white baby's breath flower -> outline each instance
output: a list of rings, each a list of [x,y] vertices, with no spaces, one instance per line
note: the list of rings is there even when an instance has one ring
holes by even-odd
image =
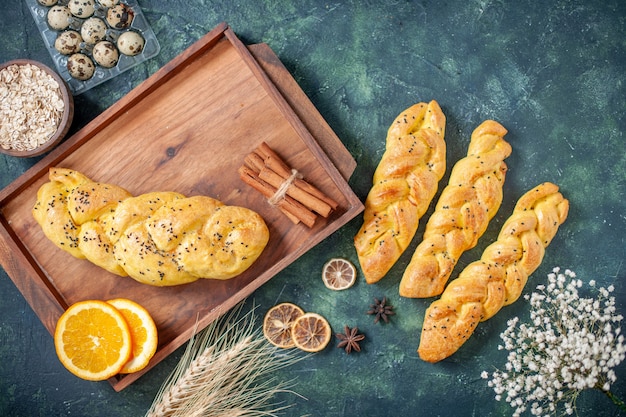
[[[599,298],[582,298],[577,291],[584,285],[572,270],[555,267],[548,276],[547,285],[537,285],[537,291],[523,297],[531,306],[530,323],[521,323],[518,317],[508,320],[506,330],[500,334],[503,343],[497,348],[509,351],[504,370],[497,370],[490,375],[484,370],[480,377],[488,380],[488,386],[494,390],[498,401],[504,399],[514,409],[513,416],[519,416],[526,411],[533,415],[555,414],[558,405],[562,403],[565,415],[575,414],[578,394],[584,389],[597,388],[606,393],[616,405],[626,412],[626,405],[609,390],[617,378],[613,369],[626,359],[626,343],[620,327],[623,316],[616,313],[615,298],[611,295],[615,286],[596,288],[596,280],[590,280],[589,286],[596,289]]]

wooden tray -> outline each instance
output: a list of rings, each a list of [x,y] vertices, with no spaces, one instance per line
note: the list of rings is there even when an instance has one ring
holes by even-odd
[[[51,335],[59,317],[71,303],[86,299],[130,298],[144,305],[154,317],[159,331],[159,348],[149,366],[138,373],[114,377],[108,380],[117,392],[125,388],[189,339],[197,322],[200,330],[227,311],[312,247],[360,213],[364,207],[345,181],[355,169],[355,162],[267,45],[256,45],[246,48],[226,24],[222,23],[45,157],[0,193],[0,262]],[[58,249],[46,239],[31,214],[37,190],[47,180],[48,168],[62,166],[78,170],[95,180],[120,185],[135,195],[154,190],[172,190],[188,195],[210,195],[228,204],[245,206],[259,212],[269,225],[271,237],[265,251],[250,269],[238,277],[225,281],[202,280],[182,286],[159,288],[140,284],[129,278],[118,277]],[[313,228],[293,224],[281,213],[266,202],[262,196],[239,180],[237,170],[245,156],[262,142],[266,142],[309,181],[340,203],[340,208],[327,219],[320,219]]]

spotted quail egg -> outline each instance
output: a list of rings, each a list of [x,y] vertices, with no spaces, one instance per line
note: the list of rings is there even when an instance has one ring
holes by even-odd
[[[81,47],[82,39],[81,35],[77,31],[71,30],[67,30],[59,34],[55,41],[54,45],[56,50],[60,53],[64,55],[69,55],[80,51]]]
[[[86,55],[81,53],[77,53],[72,55],[68,58],[67,64],[67,68],[71,76],[76,79],[83,81],[90,79],[93,75],[95,71],[95,65],[91,59]]]
[[[145,42],[144,38],[138,33],[134,31],[127,31],[120,35],[117,41],[118,50],[125,55],[133,56],[137,55],[142,52]]]
[[[94,0],[69,0],[68,7],[73,15],[79,18],[87,18],[93,15],[95,10],[95,5]]]
[[[105,22],[101,19],[97,17],[91,17],[85,21],[82,25],[81,30],[81,35],[84,41],[89,44],[94,44],[101,40],[105,39],[107,28]]]
[[[112,7],[118,4],[119,4],[119,0],[98,0],[99,4],[104,7]]]
[[[44,6],[48,7],[53,6],[57,4],[58,0],[38,0],[38,3]]]
[[[119,59],[119,53],[116,47],[112,42],[108,41],[100,41],[93,47],[92,55],[97,64],[101,66],[106,68],[110,68],[114,67],[117,63]]]
[[[59,30],[63,30],[69,27],[71,21],[72,15],[68,7],[64,6],[57,5],[52,7],[48,11],[47,16],[47,20],[49,25],[52,29]]]
[[[124,29],[130,26],[134,17],[134,12],[131,7],[125,4],[119,4],[115,6],[108,9],[106,18],[107,22],[112,28],[119,29]]]

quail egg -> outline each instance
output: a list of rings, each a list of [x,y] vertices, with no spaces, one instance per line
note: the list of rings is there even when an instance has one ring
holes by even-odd
[[[49,25],[52,29],[59,30],[63,30],[69,27],[71,21],[72,15],[68,7],[64,6],[57,5],[52,7],[48,11],[47,16],[47,20]]]
[[[100,41],[93,47],[92,55],[97,64],[101,66],[106,68],[110,68],[114,67],[117,63],[119,59],[119,53],[116,47],[112,42],[108,41]]]
[[[145,42],[144,38],[138,33],[134,31],[127,31],[120,35],[117,41],[117,46],[120,52],[125,55],[133,56],[137,55],[142,52]]]
[[[115,6],[108,9],[106,18],[107,22],[112,28],[119,29],[123,29],[128,28],[131,24],[134,17],[134,12],[131,7],[125,4],[119,4]]]
[[[81,53],[77,53],[72,55],[68,58],[67,64],[67,68],[71,76],[76,79],[83,81],[90,79],[93,75],[95,71],[95,65],[93,61],[86,55]]]
[[[93,15],[95,10],[95,5],[94,0],[69,0],[68,7],[73,15],[79,18],[87,18]]]
[[[81,28],[81,35],[84,41],[89,44],[94,44],[101,40],[105,39],[107,28],[105,22],[101,19],[97,17],[91,17],[84,22]]]
[[[70,55],[80,51],[83,40],[81,36],[77,31],[71,30],[66,30],[58,35],[55,41],[54,45],[56,50],[60,53],[64,55]]]
[[[99,4],[104,7],[112,7],[118,4],[119,4],[119,0],[98,0]]]
[[[48,7],[53,6],[57,4],[58,0],[38,0],[38,3],[44,6]]]

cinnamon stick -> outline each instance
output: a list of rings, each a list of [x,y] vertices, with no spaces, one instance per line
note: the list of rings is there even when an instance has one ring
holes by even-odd
[[[337,202],[331,198],[309,183],[301,179],[297,179],[293,182],[295,186],[307,192],[313,196],[323,201],[327,204],[335,211],[339,206]]]
[[[263,161],[265,166],[268,167],[285,179],[289,178],[291,175],[291,170],[287,164],[272,150],[266,142],[262,142],[255,151],[255,154],[259,156]],[[304,191],[316,198],[323,201],[335,211],[338,207],[338,203],[314,186],[302,179],[300,177],[294,181],[294,185]]]
[[[269,167],[285,179],[291,175],[291,170],[287,164],[269,147],[266,142],[262,142],[256,150],[256,153],[262,157],[265,165]]]
[[[313,226],[316,219],[316,215],[296,200],[289,196],[287,196],[276,203],[276,206],[296,224],[300,221],[309,227]],[[243,181],[258,191],[267,198],[271,198],[275,194],[276,190],[273,186],[260,179],[255,171],[245,166],[241,166],[238,171],[242,180]]]
[[[261,171],[265,166],[265,163],[262,157],[256,153],[251,153],[245,157],[244,161],[247,166],[252,169],[257,173]]]
[[[308,193],[300,188],[292,184],[287,188],[286,195],[290,196],[301,203],[309,209],[319,214],[325,218],[329,216],[332,211],[332,207],[325,202]],[[268,167],[264,167],[258,174],[259,178],[277,189],[285,182],[285,179]]]
[[[296,224],[301,222],[310,227],[314,225],[316,218],[316,213],[324,217],[328,217],[332,211],[338,208],[338,203],[318,189],[300,177],[297,170],[293,170],[271,149],[267,143],[262,142],[255,150],[244,158],[244,164],[239,170],[240,177],[247,184],[254,188],[267,198],[270,203],[276,206]]]

